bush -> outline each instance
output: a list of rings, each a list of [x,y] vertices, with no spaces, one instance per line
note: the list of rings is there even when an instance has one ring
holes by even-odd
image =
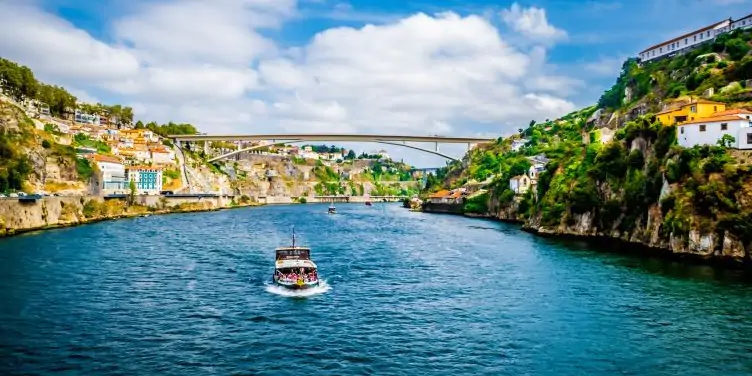
[[[487,204],[488,200],[488,194],[484,193],[467,199],[463,207],[463,212],[466,213],[480,214],[484,214],[488,213],[488,208]]]
[[[43,140],[41,144],[43,148],[48,149],[51,147],[51,143],[47,140]]]
[[[730,58],[737,61],[742,59],[750,50],[750,46],[743,40],[738,38],[734,38],[726,42],[725,48]]]
[[[76,158],[76,166],[79,177],[80,180],[85,181],[89,180],[93,174],[93,168],[90,164],[88,160],[83,158]]]

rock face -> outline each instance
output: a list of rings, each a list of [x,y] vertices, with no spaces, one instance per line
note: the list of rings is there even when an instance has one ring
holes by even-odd
[[[185,198],[177,197],[169,199],[157,196],[137,196],[133,206],[128,206],[123,200],[103,200],[98,197],[48,197],[32,202],[22,202],[18,200],[8,199],[0,200],[0,236],[6,236],[34,230],[83,224],[88,222],[134,216],[149,212],[154,213],[183,212],[214,210],[234,205],[223,198],[210,199],[204,198]]]

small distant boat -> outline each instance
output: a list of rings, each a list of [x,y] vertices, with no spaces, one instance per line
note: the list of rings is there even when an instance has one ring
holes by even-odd
[[[142,218],[146,218],[150,216],[150,214],[145,214],[141,215]]]
[[[295,244],[295,235],[293,228],[292,246],[288,247],[280,247],[275,250],[275,271],[272,279],[274,284],[288,289],[297,290],[306,289],[319,286],[319,281],[316,264],[310,258],[310,248],[297,246]]]
[[[332,204],[328,209],[328,214],[336,214],[336,209]]]

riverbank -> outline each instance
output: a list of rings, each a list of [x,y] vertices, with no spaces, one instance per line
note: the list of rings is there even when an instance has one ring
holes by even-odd
[[[105,221],[151,215],[161,215],[183,213],[214,211],[229,209],[263,205],[258,203],[249,203],[239,204],[232,201],[228,202],[221,199],[205,199],[198,198],[191,201],[183,199],[178,202],[170,203],[164,199],[146,201],[140,200],[130,205],[124,200],[118,199],[103,200],[99,197],[46,197],[34,202],[24,202],[16,200],[0,200],[0,237],[7,237],[29,232],[51,229],[76,226]]]
[[[522,220],[516,218],[488,213],[483,214],[469,213],[463,213],[461,204],[424,205],[423,212],[431,214],[441,214],[460,215],[472,218],[486,219],[513,224],[520,226],[520,230],[545,238],[560,239],[582,241],[610,251],[619,253],[655,257],[736,268],[752,269],[752,261],[745,253],[744,248],[738,240],[732,239],[724,239],[720,242],[690,233],[690,246],[672,248],[672,245],[683,244],[682,239],[674,239],[668,242],[661,242],[645,243],[634,237],[620,237],[596,232],[576,231],[569,229],[552,229],[542,226],[535,226],[534,222]],[[585,227],[581,226],[572,226],[580,230]],[[709,250],[705,252],[697,252],[702,249]],[[715,250],[714,245],[721,247]]]

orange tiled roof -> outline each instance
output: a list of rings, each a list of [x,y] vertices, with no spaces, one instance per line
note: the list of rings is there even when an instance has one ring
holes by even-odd
[[[431,198],[441,198],[446,197],[450,195],[450,192],[447,190],[441,190],[429,196]]]
[[[737,115],[728,115],[724,116],[717,116],[699,119],[682,123],[678,125],[681,126],[694,124],[698,124],[709,123],[725,121],[732,121],[747,120]]]
[[[734,109],[722,111],[715,112],[712,116],[715,117],[720,116],[735,115],[748,114],[752,114],[752,110],[745,109],[741,108],[743,109]]]
[[[97,154],[93,154],[91,158],[98,162],[105,162],[122,164],[122,161],[118,158],[113,156],[109,156]]]

